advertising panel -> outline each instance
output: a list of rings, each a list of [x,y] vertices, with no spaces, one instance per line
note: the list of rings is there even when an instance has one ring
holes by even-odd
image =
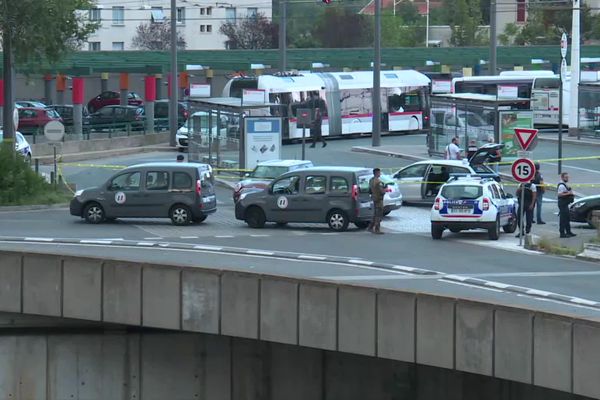
[[[278,159],[282,158],[281,157],[282,129],[282,122],[281,118],[269,117],[246,117],[244,120],[245,144],[245,169],[254,169],[259,162]]]
[[[500,117],[499,126],[501,143],[506,144],[502,151],[502,157],[516,157],[521,148],[515,136],[515,128],[520,128],[533,129],[533,111],[522,111],[517,110],[513,111],[503,111],[499,112]]]

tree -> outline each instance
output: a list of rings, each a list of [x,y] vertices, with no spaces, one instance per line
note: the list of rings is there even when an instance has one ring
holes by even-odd
[[[322,47],[331,48],[339,48],[362,47],[371,46],[373,42],[373,28],[372,17],[359,14],[348,8],[338,6],[328,7],[324,13],[320,16],[313,31],[313,35],[320,43]]]
[[[171,45],[171,33],[170,24],[166,21],[155,21],[157,22],[141,23],[136,29],[136,34],[132,40],[132,47],[142,50],[159,51],[166,51],[170,49]],[[177,31],[177,46],[178,50],[184,50],[186,47],[186,43],[185,39],[181,33]]]
[[[273,23],[262,13],[257,13],[256,15],[247,17],[240,22],[227,22],[220,27],[219,32],[228,37],[227,46],[230,49],[269,49],[278,47],[278,25]]]
[[[0,0],[0,29],[2,33],[2,44],[4,60],[3,70],[5,86],[4,99],[4,138],[11,143],[14,139],[14,128],[11,118],[5,117],[12,115],[14,98],[12,94],[12,83],[14,75],[14,61],[23,64],[39,64],[43,62],[56,62],[68,52],[80,47],[97,28],[97,24],[86,20],[85,14],[77,10],[89,10],[95,2],[87,0]]]
[[[456,46],[469,46],[478,44],[481,40],[478,31],[482,21],[481,8],[479,0],[446,0],[443,7],[447,10],[448,16],[447,21],[451,28],[452,34],[450,42]]]
[[[417,8],[412,1],[405,0],[396,5],[396,15],[391,11],[385,11],[382,15],[382,47],[414,47],[424,45],[425,37],[424,18],[418,12]]]

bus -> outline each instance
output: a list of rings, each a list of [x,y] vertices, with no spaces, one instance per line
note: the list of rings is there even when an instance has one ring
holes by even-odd
[[[302,129],[297,127],[296,109],[306,107],[311,96],[318,95],[326,104],[322,120],[322,135],[331,137],[361,134],[370,134],[372,130],[372,105],[373,73],[369,71],[357,71],[355,72],[314,72],[289,73],[278,75],[264,75],[249,77],[236,77],[229,80],[223,90],[223,97],[242,97],[243,89],[255,89],[264,90],[266,102],[279,105],[270,107],[268,114],[282,117],[288,122],[284,124],[283,140],[302,139]],[[430,103],[430,79],[422,73],[412,70],[392,70],[381,72],[380,84],[381,94],[382,132],[426,131],[429,127]]]
[[[452,88],[454,93],[473,93],[494,95],[500,98],[526,98],[531,100],[531,108],[533,112],[535,125],[546,125],[557,126],[559,122],[559,99],[560,77],[551,71],[503,71],[497,76],[481,76],[457,78],[453,79]],[[570,80],[568,76],[563,83],[563,125],[567,125],[569,108]]]

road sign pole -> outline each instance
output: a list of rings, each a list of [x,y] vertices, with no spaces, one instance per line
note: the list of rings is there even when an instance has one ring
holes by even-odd
[[[563,130],[562,126],[563,120],[563,82],[562,71],[560,75],[559,92],[559,109],[558,132],[558,174],[560,175],[562,171],[562,160]]]
[[[305,139],[305,126],[303,126],[302,131],[302,160],[305,160],[305,144],[306,146]]]
[[[524,184],[522,184],[521,191],[521,195],[519,201],[519,215],[520,219],[519,228],[519,246],[523,246],[524,216],[524,202],[525,194],[524,196],[525,189]]]

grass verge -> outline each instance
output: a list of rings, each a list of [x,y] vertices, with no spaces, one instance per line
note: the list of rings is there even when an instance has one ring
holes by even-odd
[[[550,239],[544,237],[539,239],[539,241],[537,244],[537,249],[544,252],[549,254],[560,255],[565,255],[574,256],[582,252],[583,248],[582,246],[574,247],[565,246],[554,242]]]
[[[62,187],[56,187],[46,182],[44,178],[38,175],[32,170],[30,165],[20,156],[14,154],[14,150],[10,148],[8,144],[0,144],[0,206],[31,205],[47,205],[67,202],[72,196]]]

